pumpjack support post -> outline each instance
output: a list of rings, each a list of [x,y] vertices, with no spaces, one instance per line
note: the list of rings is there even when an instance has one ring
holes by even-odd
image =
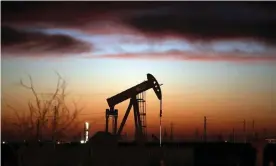
[[[116,134],[117,132],[117,124],[118,114],[118,110],[116,109],[106,109],[106,117],[105,115],[106,119],[106,126],[105,130],[106,132],[110,131],[108,130],[109,126],[108,128],[109,120],[110,116],[112,119],[112,126],[113,134]]]

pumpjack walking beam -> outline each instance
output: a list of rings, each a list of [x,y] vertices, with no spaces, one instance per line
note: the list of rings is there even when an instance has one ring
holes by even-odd
[[[139,84],[120,93],[114,96],[107,99],[107,102],[110,108],[109,111],[112,113],[116,105],[130,98],[130,102],[123,119],[118,131],[117,133],[116,131],[116,135],[120,136],[130,111],[133,105],[134,117],[135,125],[135,129],[137,137],[142,138],[142,128],[141,121],[139,113],[139,108],[136,96],[137,95],[152,88],[154,91],[157,97],[161,102],[162,98],[162,94],[160,86],[156,79],[155,79],[153,75],[149,74],[147,74],[147,81],[145,81]],[[106,132],[108,132],[108,124],[106,124]],[[106,123],[108,123],[108,120],[106,120]]]

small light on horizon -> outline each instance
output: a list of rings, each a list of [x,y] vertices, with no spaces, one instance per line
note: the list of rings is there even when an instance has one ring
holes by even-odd
[[[90,128],[89,127],[89,123],[87,122],[85,122],[86,129]]]
[[[86,142],[83,140],[81,140],[80,143],[83,144]]]
[[[2,144],[5,144],[7,142],[3,141]]]

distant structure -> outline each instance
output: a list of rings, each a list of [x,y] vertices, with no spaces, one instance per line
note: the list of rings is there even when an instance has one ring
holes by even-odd
[[[199,135],[199,131],[197,127],[195,130],[195,140],[198,141],[200,140]]]
[[[263,130],[263,138],[266,139],[267,137],[267,129],[265,127]]]
[[[223,137],[221,131],[217,136],[218,138],[216,139],[220,142],[223,142]]]
[[[168,140],[168,136],[166,126],[164,129],[163,140],[166,141]]]
[[[170,141],[173,141],[173,123],[171,123],[170,127],[171,125],[170,136]]]
[[[205,115],[204,117],[204,142],[208,141],[207,140],[207,119]]]
[[[254,134],[255,128],[255,121],[253,119],[252,124],[252,131]]]
[[[159,141],[159,138],[153,134],[152,135],[152,140],[155,141]]]
[[[244,119],[243,123],[243,127],[244,139],[245,144],[247,142],[246,129],[246,121]]]
[[[86,122],[84,124],[84,142],[87,142],[89,139],[89,124],[90,123]]]
[[[234,144],[235,142],[236,139],[234,138],[236,137],[235,132],[235,128],[233,128],[232,131],[232,140]]]
[[[252,124],[252,139],[251,137],[252,141],[256,139],[255,126],[255,121],[253,119]]]

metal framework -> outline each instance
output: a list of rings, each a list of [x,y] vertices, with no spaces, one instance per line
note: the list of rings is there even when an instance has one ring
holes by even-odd
[[[109,106],[109,109],[106,109],[106,132],[108,132],[108,128],[109,118],[111,116],[114,118],[113,123],[113,134],[118,136],[119,138],[121,137],[121,133],[125,124],[131,109],[133,107],[134,116],[135,128],[135,137],[136,141],[140,142],[144,142],[145,140],[144,134],[147,132],[145,132],[146,124],[146,114],[145,103],[140,105],[142,105],[139,110],[139,103],[141,103],[140,101],[139,94],[140,94],[150,89],[153,89],[157,97],[161,102],[162,100],[162,94],[161,90],[160,85],[154,77],[153,75],[149,74],[147,74],[147,81],[145,81],[120,93],[107,99],[107,102]],[[118,110],[114,106],[128,99],[130,99],[129,105],[124,116],[118,131],[117,130],[117,124]],[[162,114],[160,108],[160,118]],[[137,101],[137,97],[138,95],[138,99]],[[143,95],[142,98],[143,100]]]
[[[143,92],[139,94],[136,97],[138,102],[139,112],[140,117],[141,121],[141,125],[142,129],[143,137],[147,139],[147,128],[146,113],[146,92]]]

